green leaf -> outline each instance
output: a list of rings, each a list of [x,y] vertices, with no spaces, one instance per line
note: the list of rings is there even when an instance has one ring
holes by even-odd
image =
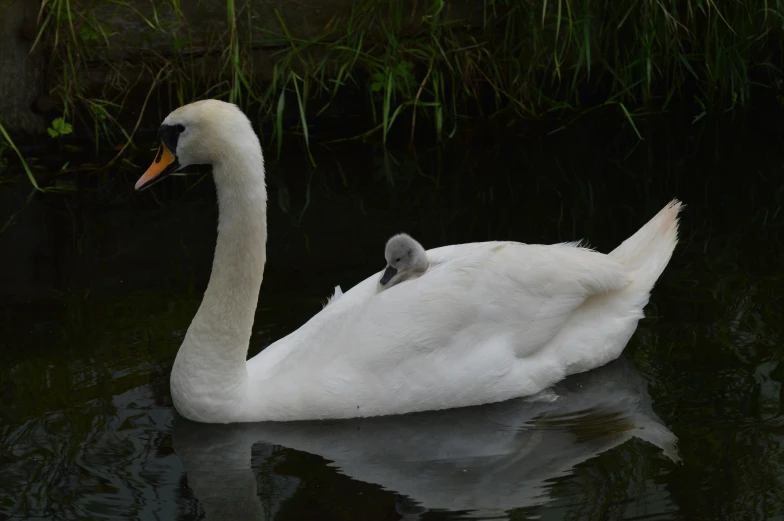
[[[72,125],[68,123],[61,117],[55,119],[52,123],[51,128],[56,131],[58,135],[67,135],[72,133],[73,129]]]

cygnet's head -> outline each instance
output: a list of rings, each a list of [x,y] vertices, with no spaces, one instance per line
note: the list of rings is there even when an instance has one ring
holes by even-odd
[[[189,165],[204,164],[215,165],[231,157],[248,157],[263,162],[260,144],[250,122],[245,114],[234,104],[212,99],[208,99],[191,103],[180,107],[171,112],[163,121],[158,132],[159,148],[153,163],[137,182],[134,188],[138,191],[145,190],[174,172]]]
[[[386,245],[385,252],[385,257],[387,261],[387,266],[379,282],[379,290],[387,289],[403,281],[420,276],[428,269],[429,263],[426,252],[421,244],[405,233],[401,233],[390,238]]]

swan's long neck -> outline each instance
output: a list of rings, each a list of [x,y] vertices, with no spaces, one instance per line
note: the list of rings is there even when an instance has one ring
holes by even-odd
[[[266,193],[263,176],[263,167],[243,158],[234,158],[229,164],[222,163],[215,166],[214,175],[218,197],[219,213],[218,236],[210,280],[201,306],[191,326],[207,325],[213,334],[218,333],[221,338],[215,338],[215,344],[243,351],[240,356],[245,360],[266,259]],[[254,171],[254,166],[261,171]]]
[[[217,190],[219,209],[218,235],[211,275],[203,300],[188,330],[172,371],[172,392],[175,405],[185,415],[197,420],[203,407],[220,409],[222,403],[236,401],[238,394],[243,392],[247,378],[246,360],[256,306],[266,260],[266,207],[267,201],[262,153],[250,147],[241,154],[234,154],[213,166],[213,174]]]

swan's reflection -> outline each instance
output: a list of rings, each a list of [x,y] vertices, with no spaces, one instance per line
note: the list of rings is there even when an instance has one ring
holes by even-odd
[[[276,510],[263,490],[257,490],[256,476],[251,467],[251,446],[263,442],[263,454],[272,454],[273,444],[319,455],[331,461],[343,473],[355,479],[375,484],[409,497],[419,508],[406,501],[410,514],[429,509],[473,511],[477,514],[503,516],[506,510],[549,502],[547,481],[570,472],[578,464],[636,437],[658,446],[674,463],[678,461],[676,438],[653,412],[647,387],[630,361],[622,357],[607,366],[568,378],[554,388],[556,399],[549,393],[542,396],[477,407],[378,418],[338,421],[209,425],[193,423],[178,417],[173,428],[173,446],[184,464],[190,486],[203,505],[208,519],[266,519]],[[298,484],[290,477],[274,475],[277,503],[294,494]]]

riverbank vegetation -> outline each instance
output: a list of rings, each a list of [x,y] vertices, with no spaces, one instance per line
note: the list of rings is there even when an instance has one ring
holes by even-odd
[[[620,0],[613,2],[565,0],[517,0],[382,2],[375,0],[320,2],[310,13],[268,3],[236,0],[203,1],[198,9],[177,0],[113,0],[105,3],[86,0],[43,0],[34,47],[48,55],[47,85],[54,106],[49,112],[50,140],[62,140],[70,135],[89,141],[105,167],[124,160],[141,143],[140,132],[152,127],[173,107],[209,96],[239,103],[259,125],[268,153],[280,153],[285,140],[298,140],[309,154],[313,145],[352,139],[371,139],[386,144],[392,139],[447,139],[479,118],[548,121],[553,132],[589,112],[602,111],[638,133],[637,124],[648,115],[688,106],[695,121],[713,112],[731,110],[760,99],[767,104],[782,94],[784,0]],[[6,160],[18,158],[34,187],[36,177],[4,129]]]

